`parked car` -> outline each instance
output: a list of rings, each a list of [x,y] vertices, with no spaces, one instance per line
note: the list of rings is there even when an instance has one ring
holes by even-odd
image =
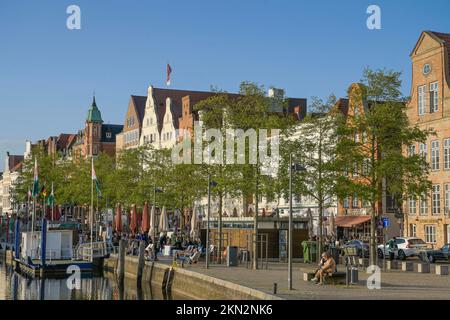
[[[361,257],[362,257],[364,253],[364,257],[368,257],[369,255],[369,246],[368,242],[365,242],[361,240],[351,240],[349,241],[341,247],[341,253],[343,256],[345,248],[356,248],[358,256]]]
[[[420,251],[426,249],[427,245],[422,239],[415,237],[397,237],[393,239],[390,239],[394,241],[394,250],[393,248],[394,257],[399,259],[404,260],[409,257],[415,256],[419,256]],[[384,258],[384,256],[389,257],[391,252],[389,245],[389,241],[385,244],[379,245],[377,252],[380,259]]]
[[[434,263],[435,261],[439,261],[446,260],[446,261],[450,260],[449,257],[450,251],[449,253],[450,248],[450,244],[445,244],[442,248],[438,249],[425,250],[426,254],[428,258],[429,262]],[[421,259],[423,259],[422,255],[420,255]]]

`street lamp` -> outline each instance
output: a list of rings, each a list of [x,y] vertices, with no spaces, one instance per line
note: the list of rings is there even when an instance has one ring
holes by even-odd
[[[211,180],[211,176],[212,175],[208,174],[208,207],[206,231],[206,245],[205,243],[206,251],[206,261],[205,266],[208,270],[209,266],[209,241],[210,223],[210,214],[211,191],[211,187],[216,187],[217,183]]]
[[[154,203],[153,201],[154,209],[155,213],[154,214],[156,218],[156,194],[159,193],[163,193],[163,190],[159,188],[156,187],[156,183],[154,186]],[[153,245],[155,249],[156,247],[156,224],[153,228]]]
[[[292,181],[293,171],[299,172],[306,171],[305,167],[304,167],[299,164],[292,164],[292,154],[291,152],[289,160],[289,218],[288,251],[288,289],[292,291],[292,257],[293,235],[293,221],[292,198]]]

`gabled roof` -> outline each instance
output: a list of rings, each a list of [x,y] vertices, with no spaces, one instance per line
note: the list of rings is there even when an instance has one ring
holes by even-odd
[[[23,162],[20,162],[16,164],[10,171],[13,172],[19,171],[22,167],[23,166]]]
[[[138,117],[138,121],[140,125],[141,127],[144,116],[145,112],[145,108],[147,97],[143,96],[141,96],[131,95],[131,100],[134,106],[136,113]]]
[[[163,126],[163,122],[165,114],[166,106],[166,100],[169,96],[172,100],[172,104],[171,108],[173,116],[175,129],[178,129],[178,125],[179,119],[182,113],[182,98],[186,96],[190,96],[190,99],[196,103],[201,100],[205,99],[217,93],[212,92],[203,91],[181,90],[160,88],[152,87],[153,97],[155,101],[156,113],[158,125],[158,131],[161,132]]]
[[[8,155],[8,168],[4,168],[12,172],[18,165],[24,161],[24,156],[20,155]]]
[[[431,31],[428,31],[429,34],[433,35],[444,45],[446,53],[447,53],[446,58],[447,59],[445,63],[446,64],[447,74],[447,81],[450,81],[450,34],[443,33]]]
[[[59,150],[63,150],[68,148],[69,147],[76,136],[75,134],[66,134],[62,133],[64,134],[60,134],[57,140],[57,149]]]
[[[334,112],[341,112],[346,118],[348,114],[349,104],[349,99],[347,98],[340,98],[335,104],[333,108]]]
[[[427,30],[429,31],[423,31],[421,35],[415,45],[410,55],[411,56],[412,56],[421,42],[421,41],[426,33],[428,35],[432,38],[439,43],[444,47],[445,61],[444,62],[446,70],[446,76],[448,84],[450,85],[450,34],[432,31]]]

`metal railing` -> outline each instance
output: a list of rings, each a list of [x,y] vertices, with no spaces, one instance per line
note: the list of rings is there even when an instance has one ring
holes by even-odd
[[[110,251],[106,242],[94,242],[92,243],[86,243],[78,245],[76,251],[76,259],[79,260],[87,261],[91,261],[95,258],[98,258],[106,256]]]

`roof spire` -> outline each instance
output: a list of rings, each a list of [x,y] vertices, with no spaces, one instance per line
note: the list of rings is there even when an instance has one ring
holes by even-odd
[[[93,99],[92,106],[95,106],[96,108],[95,94],[95,89],[93,92]]]

